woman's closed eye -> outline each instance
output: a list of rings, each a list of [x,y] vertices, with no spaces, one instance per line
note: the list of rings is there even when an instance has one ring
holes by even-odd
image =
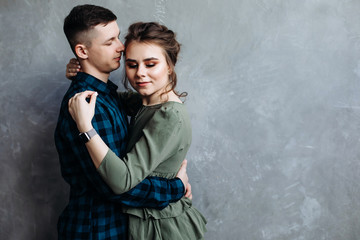
[[[157,65],[158,61],[154,59],[146,59],[144,62],[145,66],[148,68],[150,68],[156,66],[156,63]]]
[[[136,68],[137,68],[138,65],[136,64],[131,63],[127,64],[128,69],[129,68],[133,68],[131,69]]]
[[[133,68],[131,69],[136,68],[138,67],[138,64],[130,63],[128,63],[127,66],[129,68]],[[155,66],[157,64],[153,63],[148,63],[144,65],[148,68],[151,68]]]

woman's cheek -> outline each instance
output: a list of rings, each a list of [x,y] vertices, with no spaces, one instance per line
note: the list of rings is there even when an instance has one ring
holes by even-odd
[[[155,79],[161,79],[165,76],[167,75],[167,69],[163,67],[159,67],[157,68],[153,68],[151,72],[148,74],[150,75]]]
[[[131,85],[134,80],[134,72],[136,72],[130,69],[126,69],[126,75]]]

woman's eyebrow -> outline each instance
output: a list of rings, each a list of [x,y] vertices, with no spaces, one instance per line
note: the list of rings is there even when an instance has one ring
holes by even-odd
[[[157,59],[159,58],[152,57],[144,59],[144,61],[157,60],[159,60]]]
[[[158,60],[160,59],[153,57],[149,57],[151,58],[147,58],[142,61]],[[136,60],[128,58],[127,60],[126,58],[126,62],[138,62]]]
[[[136,62],[136,60],[132,59],[126,59],[126,62]]]

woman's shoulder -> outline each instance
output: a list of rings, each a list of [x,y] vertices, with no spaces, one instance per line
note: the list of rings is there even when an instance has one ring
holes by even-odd
[[[160,120],[164,121],[164,124],[169,124],[169,122],[173,122],[180,123],[189,122],[190,118],[187,110],[186,105],[180,102],[170,101],[164,103],[159,107],[154,115],[154,116]]]
[[[182,116],[185,114],[187,114],[187,110],[185,104],[181,103],[182,102],[169,101],[164,103],[163,103],[159,109],[157,110],[160,112],[166,115],[174,115],[178,117]]]
[[[170,101],[156,105],[144,107],[148,113],[146,114],[151,114],[151,119],[153,119],[157,122],[164,122],[164,124],[169,124],[169,122],[178,122],[182,119],[183,119],[184,112],[186,112],[186,107],[182,103],[171,101]]]
[[[184,104],[182,102],[172,101],[168,101],[162,104],[160,109],[165,111],[168,110],[175,110],[175,109],[177,110],[184,109],[186,108]]]

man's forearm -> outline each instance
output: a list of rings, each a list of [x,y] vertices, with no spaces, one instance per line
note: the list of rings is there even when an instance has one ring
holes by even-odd
[[[125,193],[111,197],[110,200],[115,201],[120,201],[121,203],[131,207],[148,208],[152,208],[161,209],[167,206],[169,203],[177,201],[183,197],[185,192],[185,186],[179,178],[169,179],[162,178],[158,177],[148,177],[131,190]]]

